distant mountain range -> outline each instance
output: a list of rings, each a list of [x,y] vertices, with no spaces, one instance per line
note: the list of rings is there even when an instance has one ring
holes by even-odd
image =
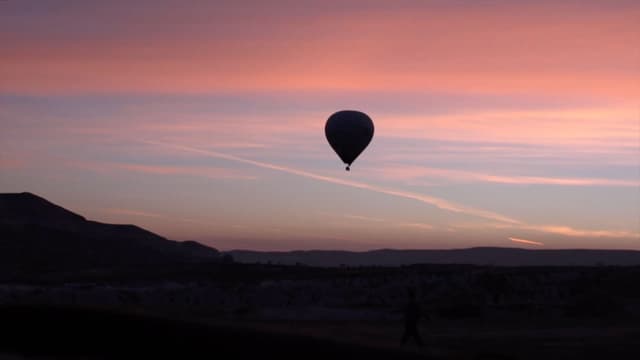
[[[115,225],[92,221],[30,193],[0,194],[0,275],[15,273],[38,273],[145,266],[158,266],[184,264],[221,262],[224,255],[215,249],[192,241],[179,242],[170,240],[133,225]],[[640,265],[640,251],[620,250],[529,250],[513,248],[483,248],[444,250],[396,250],[386,249],[363,252],[313,250],[309,251],[267,252],[244,250],[235,250],[227,252],[236,261],[242,263],[269,263],[287,265],[303,264],[310,266],[334,267],[343,266],[397,266],[415,264],[460,264],[510,266],[551,266]]]
[[[68,271],[140,265],[155,265],[212,261],[218,261],[222,256],[217,250],[192,241],[186,242],[172,241],[133,225],[116,225],[90,221],[81,216],[30,193],[17,193],[13,194],[0,194],[0,272],[39,273],[53,271]]]
[[[443,250],[397,250],[385,249],[362,252],[313,250],[309,251],[273,252],[264,252],[244,250],[236,250],[228,252],[233,256],[234,260],[243,263],[268,263],[288,265],[301,264],[312,266],[331,267],[344,266],[397,266],[415,264],[460,264],[506,266],[595,266],[599,265],[632,266],[640,265],[640,251],[624,250],[530,250],[514,248],[476,247],[478,248]]]

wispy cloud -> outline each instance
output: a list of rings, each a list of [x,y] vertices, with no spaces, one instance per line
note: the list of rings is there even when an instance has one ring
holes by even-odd
[[[434,229],[434,226],[424,223],[406,222],[402,222],[404,223],[398,223],[398,226],[405,227],[420,229],[426,230],[430,230]]]
[[[606,179],[608,178],[570,178],[518,175],[504,175],[490,174],[479,172],[416,166],[389,166],[374,171],[385,178],[397,180],[412,180],[424,178],[441,178],[446,180],[466,183],[477,182],[484,182],[517,185],[546,185],[569,186],[607,186],[636,187],[640,186],[640,180]]]
[[[349,88],[429,88],[478,92],[583,93],[635,99],[637,88],[634,76],[637,63],[636,52],[627,45],[635,40],[638,6],[610,7],[605,11],[584,10],[583,2],[562,6],[546,2],[502,3],[485,8],[464,4],[443,6],[425,2],[391,7],[385,2],[374,2],[365,9],[337,3],[305,8],[256,4],[240,11],[232,5],[203,2],[194,9],[163,5],[136,7],[110,4],[101,11],[61,11],[47,15],[6,17],[2,41],[7,50],[0,71],[3,79],[0,90],[47,93],[105,91],[207,92],[213,89],[282,88],[295,90]],[[57,30],[57,37],[34,33],[34,22]],[[85,29],[98,22],[116,25],[101,28],[99,35]],[[447,33],[447,41],[423,34]],[[145,25],[141,27],[137,20],[144,8]],[[462,15],[465,21],[452,27]],[[162,39],[150,46],[149,39]],[[341,57],[323,56],[338,53]],[[294,17],[299,21],[284,21]],[[412,53],[409,57],[398,54]]]
[[[579,229],[568,226],[556,225],[542,225],[522,224],[518,224],[514,226],[510,226],[509,224],[493,224],[489,227],[507,229],[515,229],[535,231],[536,232],[569,237],[586,238],[636,238],[640,241],[640,233],[631,231],[616,230],[588,229]]]
[[[510,240],[513,242],[527,244],[529,245],[544,246],[544,243],[536,241],[529,240],[512,237],[509,237],[509,241]]]
[[[198,166],[182,166],[154,165],[134,163],[110,162],[67,161],[66,165],[85,169],[89,169],[96,172],[105,173],[113,171],[121,171],[134,172],[155,175],[183,175],[200,176],[215,179],[254,180],[256,176],[247,174],[237,170],[220,167]]]
[[[433,230],[435,226],[428,224],[424,223],[412,222],[405,222],[385,219],[359,215],[347,214],[342,216],[345,218],[352,219],[362,221],[375,223],[382,224],[390,226],[410,228],[425,230]]]
[[[139,164],[115,163],[112,166],[131,171],[154,174],[165,175],[191,175],[202,176],[214,179],[241,179],[250,180],[257,178],[254,176],[243,174],[237,170],[215,167],[197,167],[175,166],[163,166]]]
[[[505,229],[511,229],[526,230],[549,234],[558,235],[569,237],[596,238],[619,238],[638,239],[640,242],[640,232],[621,230],[593,229],[583,229],[560,225],[541,225],[521,223],[517,224],[497,223],[487,223],[485,224],[461,225],[457,225],[456,228],[473,229],[482,228]]]
[[[347,215],[343,215],[343,217],[351,219],[372,222],[376,222],[381,223],[389,221],[384,219],[378,218],[365,216],[359,215],[345,214]]]
[[[454,203],[447,200],[427,195],[383,187],[366,183],[332,177],[292,168],[265,162],[257,161],[215,151],[199,149],[181,145],[152,141],[142,141],[147,144],[172,148],[178,150],[185,151],[252,165],[259,167],[278,171],[326,182],[357,188],[388,195],[414,200],[428,204],[444,210],[460,213],[507,223],[517,224],[521,221],[487,210],[479,209]]]
[[[111,214],[130,216],[142,217],[155,218],[161,218],[165,217],[165,216],[155,213],[137,210],[130,209],[116,208],[105,208],[104,211]]]
[[[525,229],[534,230],[554,234],[562,235],[572,237],[595,237],[618,238],[636,238],[640,241],[640,233],[630,231],[608,230],[594,230],[578,229],[567,226],[545,225],[539,226],[530,226],[522,227]]]
[[[210,226],[212,224],[191,219],[186,219],[173,216],[146,211],[133,209],[119,208],[105,208],[100,210],[105,213],[122,216],[129,217],[141,217],[146,218],[161,219],[165,221],[174,222],[179,222]]]
[[[638,150],[637,133],[640,127],[637,121],[637,107],[631,104],[626,105],[606,105],[598,107],[576,107],[565,109],[550,108],[517,110],[500,108],[443,114],[432,114],[428,116],[421,114],[400,115],[379,117],[375,123],[387,136],[435,139],[453,141],[481,141],[487,143],[511,143],[535,145],[544,149],[550,146],[564,147],[565,151],[573,149],[573,152],[610,150],[625,146]],[[528,150],[541,151],[529,148]]]

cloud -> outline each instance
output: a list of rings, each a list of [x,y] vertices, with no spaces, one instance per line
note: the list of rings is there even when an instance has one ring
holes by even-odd
[[[160,214],[143,211],[130,209],[116,208],[105,208],[104,211],[111,214],[131,216],[141,217],[158,218],[163,218],[166,216]]]
[[[572,237],[595,237],[618,238],[638,238],[640,241],[640,233],[628,231],[610,230],[594,230],[576,229],[568,226],[546,225],[542,225],[538,226],[527,226],[522,229],[526,229]]]
[[[160,95],[40,97],[18,96],[0,97],[0,110],[8,121],[6,129],[0,136],[5,147],[17,138],[26,139],[13,145],[22,151],[30,146],[55,145],[65,142],[94,147],[98,144],[122,144],[124,138],[136,142],[141,136],[204,148],[231,149],[262,155],[291,156],[290,147],[298,148],[294,156],[313,158],[325,145],[321,140],[323,122],[333,110],[354,103],[361,104],[374,118],[377,136],[375,144],[367,154],[367,158],[376,161],[376,167],[390,163],[423,163],[446,168],[456,162],[522,165],[524,161],[530,164],[584,164],[590,166],[636,166],[640,150],[636,135],[640,130],[637,118],[637,107],[612,104],[603,101],[591,106],[589,99],[574,100],[563,106],[534,99],[535,106],[527,105],[524,96],[484,102],[485,96],[454,95],[405,92],[401,94],[369,91],[364,94],[353,92],[339,92],[340,96],[324,95],[320,92],[280,93],[249,93],[198,95]],[[426,101],[438,102],[436,112],[421,104]],[[540,179],[515,179],[519,181],[536,181]],[[496,182],[514,179],[490,179]],[[410,98],[396,103],[397,98]]]
[[[489,174],[480,172],[417,166],[388,166],[373,171],[384,178],[396,180],[413,180],[425,178],[439,178],[464,183],[484,182],[517,185],[546,185],[569,186],[607,186],[636,187],[640,186],[640,180],[630,180],[599,178],[567,178],[536,176],[516,175],[503,175]]]
[[[510,240],[513,242],[521,243],[531,245],[544,246],[544,243],[535,241],[517,238],[513,237],[509,237],[509,241]]]
[[[387,89],[391,86],[399,88],[457,90],[482,93],[539,92],[559,94],[578,93],[636,100],[637,55],[631,44],[636,40],[638,7],[633,5],[621,10],[611,5],[606,11],[597,12],[580,7],[550,3],[524,3],[477,7],[463,2],[461,6],[443,6],[430,2],[417,2],[412,6],[383,6],[379,4],[344,11],[345,5],[335,4],[321,8],[253,4],[239,11],[222,4],[199,5],[199,11],[180,10],[181,6],[158,6],[154,4],[140,7],[111,5],[100,11],[58,12],[36,16],[6,16],[0,32],[5,51],[0,66],[1,90],[8,92],[114,92],[131,91],[208,93],[216,89],[234,90]],[[43,29],[55,29],[49,36]]]
[[[485,110],[468,108],[468,112],[454,112],[447,114],[404,114],[380,116],[376,118],[376,126],[388,137],[406,137],[455,141],[480,141],[487,143],[531,144],[549,146],[563,146],[568,150],[589,152],[625,146],[638,151],[637,133],[640,129],[637,119],[638,113],[637,106],[633,104],[625,105],[609,105],[598,107],[585,105],[564,109],[530,109],[518,110],[499,108]]]
[[[143,141],[143,143],[152,145],[161,146],[222,159],[248,164],[259,167],[287,173],[320,181],[342,185],[407,199],[411,199],[434,206],[443,210],[475,216],[502,222],[516,224],[521,222],[515,219],[487,210],[479,209],[454,203],[447,200],[431,196],[406,191],[398,190],[370,184],[322,175],[306,171],[278,165],[244,158],[233,155],[222,153],[216,151],[206,150],[174,144],[154,141]]]
[[[640,240],[640,232],[622,230],[590,229],[581,229],[568,226],[558,225],[541,225],[521,223],[519,224],[493,223],[486,223],[488,224],[465,226],[456,226],[460,228],[483,228],[506,229],[513,229],[526,230],[549,234],[558,235],[569,237],[588,238],[621,238],[636,239]]]
[[[66,161],[66,165],[90,170],[101,173],[106,173],[114,171],[118,171],[133,172],[156,175],[179,175],[200,176],[212,179],[254,180],[258,177],[247,174],[237,170],[219,167],[201,166],[181,166],[153,165],[134,163],[106,162],[74,161]]]
[[[138,164],[114,163],[109,164],[114,168],[150,174],[167,175],[188,175],[203,176],[212,179],[225,179],[248,180],[252,180],[256,179],[256,176],[243,174],[237,170],[215,167],[197,167],[175,166],[165,166]]]
[[[411,228],[425,230],[433,230],[435,226],[428,224],[424,223],[412,222],[398,222],[398,221],[379,218],[359,215],[346,214],[342,216],[345,218],[352,219],[362,221],[375,223],[382,224],[390,226],[399,227]]]
[[[373,222],[383,223],[389,221],[381,218],[377,218],[359,215],[345,214],[347,215],[343,215],[343,217],[351,219]]]
[[[160,219],[166,222],[180,222],[201,225],[210,226],[210,223],[203,222],[191,219],[178,218],[174,216],[171,216],[152,212],[133,209],[119,208],[106,208],[102,209],[102,213],[103,212],[115,215],[130,217],[139,217],[156,219]]]
[[[398,226],[405,227],[421,229],[426,230],[430,230],[434,229],[434,226],[430,225],[431,224],[419,223],[412,222],[408,222],[406,223],[399,223]]]

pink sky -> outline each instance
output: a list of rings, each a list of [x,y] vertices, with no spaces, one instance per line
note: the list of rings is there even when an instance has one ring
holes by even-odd
[[[366,249],[384,247],[445,248],[488,245],[640,249],[640,52],[635,44],[640,36],[640,6],[634,1],[500,1],[494,2],[400,1],[297,1],[180,2],[166,0],[100,3],[0,2],[0,39],[4,50],[0,55],[0,192],[31,191],[97,220],[134,223],[176,240],[195,239],[223,249],[246,247],[261,249],[325,248]],[[348,174],[324,140],[323,123],[331,113],[349,107],[367,112],[376,123],[376,137]]]

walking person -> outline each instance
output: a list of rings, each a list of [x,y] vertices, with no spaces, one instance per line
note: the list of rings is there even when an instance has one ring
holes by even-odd
[[[423,346],[423,342],[418,330],[418,327],[421,314],[420,307],[416,299],[415,289],[409,287],[408,292],[409,300],[404,310],[404,332],[402,338],[402,345],[404,345],[410,338],[414,338],[417,345],[421,347]]]

